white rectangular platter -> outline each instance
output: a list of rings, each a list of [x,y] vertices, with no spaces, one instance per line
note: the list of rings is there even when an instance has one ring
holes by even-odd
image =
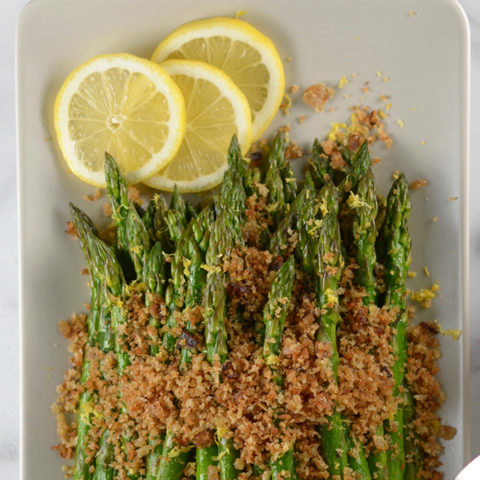
[[[440,380],[449,396],[441,412],[445,422],[459,429],[455,439],[447,443],[443,458],[445,479],[452,479],[469,458],[468,399],[468,269],[467,218],[469,45],[468,22],[455,0],[296,0],[239,0],[231,1],[209,0],[37,0],[28,5],[19,19],[17,45],[18,169],[19,186],[21,343],[21,479],[51,480],[63,478],[60,459],[49,447],[57,442],[54,419],[49,410],[67,364],[67,347],[57,328],[58,321],[83,308],[82,303],[89,301],[85,277],[79,275],[84,263],[78,245],[64,234],[70,200],[100,220],[102,201],[91,204],[81,198],[94,190],[70,175],[56,150],[51,125],[55,95],[69,72],[94,55],[121,51],[149,57],[160,40],[175,27],[189,20],[216,15],[233,16],[239,8],[247,11],[244,18],[272,38],[285,62],[287,86],[297,83],[302,89],[319,81],[335,87],[344,74],[350,83],[338,91],[329,104],[335,111],[314,114],[296,94],[290,116],[279,115],[270,130],[289,122],[294,140],[307,149],[315,136],[324,137],[333,122],[349,120],[349,106],[358,103],[386,109],[379,96],[387,95],[391,104],[386,125],[394,140],[393,148],[375,147],[382,161],[375,169],[380,190],[386,193],[393,169],[404,170],[409,179],[426,178],[430,183],[426,188],[412,193],[413,270],[420,273],[408,283],[411,289],[429,286],[435,278],[443,288],[431,309],[419,312],[419,320],[438,319],[444,328],[464,330],[459,343],[443,337]],[[432,277],[423,277],[423,266],[428,266]],[[307,118],[301,126],[296,118],[302,114]],[[369,93],[361,91],[367,81]]]

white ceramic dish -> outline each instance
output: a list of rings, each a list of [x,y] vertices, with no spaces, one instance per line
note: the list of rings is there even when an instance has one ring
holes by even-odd
[[[467,218],[469,46],[468,22],[455,0],[405,0],[397,3],[383,0],[271,0],[205,1],[111,0],[37,0],[27,6],[19,19],[17,45],[18,171],[19,186],[21,345],[21,463],[22,479],[54,480],[63,478],[60,459],[49,447],[57,442],[54,419],[48,411],[67,365],[67,347],[56,327],[59,320],[80,309],[89,300],[85,278],[79,275],[84,262],[77,244],[64,234],[70,200],[100,219],[102,201],[88,205],[81,196],[94,190],[68,174],[53,145],[51,128],[52,104],[60,86],[69,71],[96,54],[123,51],[149,57],[162,37],[178,25],[192,19],[218,15],[232,16],[239,8],[247,10],[245,18],[273,39],[283,58],[293,58],[285,64],[288,86],[294,83],[304,87],[321,81],[333,85],[345,74],[351,83],[337,92],[330,104],[336,111],[316,114],[298,100],[288,117],[277,116],[276,125],[291,123],[293,137],[302,145],[327,132],[331,122],[347,120],[350,104],[362,102],[376,108],[382,105],[379,95],[389,95],[391,104],[387,125],[395,140],[392,149],[377,148],[383,160],[375,169],[380,188],[385,191],[393,169],[403,169],[410,179],[427,178],[431,185],[412,194],[413,270],[420,272],[409,287],[429,286],[431,279],[438,279],[443,289],[431,310],[420,312],[419,319],[438,319],[445,328],[461,328],[464,333],[459,343],[443,338],[440,379],[449,397],[441,413],[445,421],[459,430],[456,438],[447,443],[443,461],[446,480],[454,477],[469,458],[468,381],[468,271]],[[423,265],[429,266],[432,278],[423,277]],[[300,115],[308,116],[303,126],[294,119]],[[361,92],[366,80],[372,93]],[[431,223],[434,216],[440,217],[438,223]],[[396,122],[399,118],[405,123],[403,128]]]

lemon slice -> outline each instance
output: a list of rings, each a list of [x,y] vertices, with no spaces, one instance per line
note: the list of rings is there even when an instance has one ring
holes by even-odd
[[[248,102],[240,90],[227,75],[217,68],[202,62],[185,60],[170,60],[161,64],[162,69],[169,73],[180,89],[184,97],[186,106],[186,125],[185,136],[178,152],[172,161],[156,175],[148,179],[145,183],[154,188],[171,191],[176,184],[180,192],[197,192],[209,189],[221,183],[227,164],[227,152],[233,134],[237,135],[243,153],[247,152],[251,141],[251,116]]]
[[[222,17],[217,17],[191,22],[179,27],[169,35],[159,44],[152,57],[154,62],[161,62],[167,59],[187,59],[204,61],[219,68],[228,74],[245,95],[249,103],[252,114],[252,141],[256,140],[261,136],[276,114],[281,103],[285,85],[283,64],[272,41],[249,24],[241,20]]]
[[[179,88],[166,72],[155,63],[127,54],[112,54],[95,57],[75,70],[68,76],[56,98],[54,115],[55,127],[59,145],[64,157],[72,172],[87,183],[105,188],[104,165],[104,155],[107,151],[115,158],[130,184],[142,181],[156,173],[172,159],[180,147],[185,128],[185,104]]]

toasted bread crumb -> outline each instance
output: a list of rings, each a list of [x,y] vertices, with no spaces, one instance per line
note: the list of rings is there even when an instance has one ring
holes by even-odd
[[[425,179],[419,179],[412,181],[409,186],[411,190],[417,190],[422,188],[428,185],[428,181]]]
[[[329,87],[324,84],[319,83],[310,86],[303,91],[302,97],[305,103],[311,107],[317,112],[323,111],[325,105],[329,98],[333,97],[335,90]]]
[[[74,224],[72,221],[68,221],[66,222],[67,228],[65,232],[65,233],[73,238],[78,238],[78,233]]]
[[[140,191],[135,187],[131,185],[130,185],[128,189],[128,200],[134,203],[141,204]]]
[[[101,197],[102,193],[103,192],[99,189],[96,189],[94,193],[95,194],[88,194],[83,196],[82,198],[85,200],[92,202],[97,200]]]

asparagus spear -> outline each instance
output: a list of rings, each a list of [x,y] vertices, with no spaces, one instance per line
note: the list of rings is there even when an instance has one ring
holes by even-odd
[[[405,397],[404,410],[404,439],[406,463],[405,470],[405,480],[416,480],[423,464],[423,455],[418,443],[418,438],[417,438],[413,423],[415,419],[415,402],[411,391],[407,388]]]
[[[181,234],[179,237],[175,237],[177,232],[174,232],[173,237],[178,239],[178,245],[171,263],[171,275],[170,282],[165,292],[165,298],[168,310],[168,314],[166,325],[170,330],[177,325],[176,312],[182,309],[184,303],[185,281],[185,273],[186,245],[192,238],[190,224]],[[159,445],[151,455],[148,462],[150,466],[148,473],[153,478],[160,480],[169,480],[180,476],[189,458],[190,454],[189,450],[182,450],[178,451],[173,432],[167,430],[161,449],[161,453],[156,458],[156,454],[160,449]],[[178,340],[169,329],[164,333],[163,340],[163,345],[167,352],[172,353]],[[177,455],[172,452],[179,451]]]
[[[218,252],[229,252],[233,247],[232,237],[224,222],[224,216],[218,216],[213,226],[206,258],[207,264],[218,268],[208,273],[204,297],[204,310],[205,338],[207,357],[212,364],[217,360],[223,365],[228,358],[227,337],[225,323],[227,304],[226,292],[223,282],[223,274],[218,264]],[[233,448],[232,439],[226,438],[219,429],[217,433],[218,441],[218,465],[221,480],[233,480],[237,474],[234,464],[237,455]],[[197,466],[197,478],[204,478],[207,472],[199,469],[208,469],[208,465],[203,463]],[[199,456],[205,456],[206,452],[199,452]],[[214,447],[207,447],[211,453]]]
[[[213,221],[213,208],[209,205],[201,211],[192,223],[192,238],[189,244],[189,273],[187,281],[187,289],[185,297],[185,309],[187,310],[201,304],[204,289],[206,281],[206,271],[202,268],[205,261],[205,253],[208,245],[209,237],[209,229]],[[181,354],[181,367],[184,368],[191,362],[192,350],[188,343],[182,347]],[[198,333],[196,326],[188,321],[185,328],[188,335],[193,336]]]
[[[208,249],[206,253],[206,264],[213,268],[207,277],[203,301],[205,330],[204,334],[208,361],[213,363],[217,357],[222,365],[228,357],[227,336],[225,324],[227,302],[224,284],[224,275],[221,269],[221,257],[230,255],[235,245],[243,243],[242,231],[246,196],[245,190],[246,164],[242,157],[237,138],[234,134],[231,142],[227,158],[228,168],[224,176],[220,194],[215,197],[215,202],[216,219],[211,229]],[[218,429],[218,465],[221,480],[232,480],[238,475],[233,463],[238,455],[233,446],[233,440],[226,438]],[[197,451],[197,459],[211,458],[215,450],[214,445]],[[208,472],[208,465],[206,461],[197,463],[197,478],[204,479]]]
[[[97,267],[96,273],[102,280],[102,287],[104,290],[102,310],[104,317],[110,319],[108,327],[114,340],[114,348],[117,358],[117,362],[119,375],[123,374],[125,367],[129,365],[130,361],[128,352],[124,350],[119,332],[122,324],[126,321],[126,316],[122,305],[119,300],[122,296],[124,281],[122,269],[116,258],[113,250],[106,244],[96,236],[92,230],[84,229],[83,233],[87,238],[92,250],[101,259],[101,263]],[[101,480],[113,478],[113,470],[110,466],[113,459],[113,446],[109,440],[108,430],[105,430],[102,435],[98,453],[96,457],[96,466],[93,480]],[[129,224],[130,211],[127,220],[127,239],[129,236]],[[111,349],[104,345],[103,349]],[[128,441],[127,436],[124,441]]]
[[[355,208],[355,214],[353,222],[353,238],[356,246],[357,262],[359,268],[357,272],[357,283],[365,288],[367,295],[363,299],[363,303],[368,306],[374,304],[376,300],[376,290],[374,274],[374,269],[376,262],[375,242],[377,237],[376,220],[378,209],[376,190],[374,177],[372,171],[368,170],[367,174],[360,179],[357,190],[358,204]],[[384,480],[388,479],[387,465],[387,454],[385,450],[378,452],[372,452],[368,459],[371,473],[374,478],[380,480]],[[375,435],[382,437],[384,436],[384,429],[383,424],[377,427]]]
[[[313,145],[312,152],[312,156],[310,161],[311,171],[312,176],[316,187],[320,189],[325,185],[327,179],[331,177],[331,170],[329,157],[325,153],[323,149],[319,140],[315,138]]]
[[[161,258],[149,255],[150,246],[151,242],[149,233],[133,204],[134,203],[130,203],[126,223],[126,229],[129,253],[132,260],[136,274],[137,281],[146,283],[149,279],[150,286],[158,289],[163,287],[158,284],[162,281],[161,277],[163,270],[154,271],[152,267],[156,267],[161,260]],[[114,305],[113,312],[113,324],[116,335],[116,351],[119,375],[123,374],[125,368],[130,364],[130,360],[128,352],[123,349],[120,334],[121,325],[126,321],[126,313],[120,301]],[[130,437],[124,436],[124,443],[130,441]],[[152,263],[148,264],[149,268],[147,279],[147,263],[149,258]],[[130,478],[138,476],[135,474],[131,474]],[[145,299],[147,305],[148,292]]]
[[[279,386],[283,386],[283,379],[278,367],[278,362],[282,344],[283,327],[291,300],[292,288],[295,275],[295,267],[294,258],[290,257],[281,267],[276,274],[269,293],[269,297],[263,311],[263,318],[265,325],[265,335],[263,347],[263,356],[265,361],[272,371],[274,380]],[[288,471],[291,479],[295,478],[295,470],[293,458],[293,445],[287,451],[278,458],[270,461],[270,466],[273,480],[278,480],[281,476],[281,471]]]
[[[180,240],[179,250],[182,255],[182,264],[178,255],[172,265],[172,271],[176,278],[188,268],[188,274],[186,280],[187,286],[184,298],[182,299],[184,308],[189,309],[201,302],[206,278],[206,273],[202,266],[205,258],[201,247],[206,248],[208,240],[208,232],[209,222],[212,218],[213,211],[209,205],[196,217],[191,220]],[[157,480],[173,480],[180,477],[190,457],[190,447],[179,450],[172,432],[167,431],[158,467]],[[186,369],[191,360],[192,352],[188,345],[182,346],[181,355],[181,368]],[[187,324],[186,329],[189,334],[195,334],[195,325]],[[179,308],[178,300],[175,307]]]
[[[112,296],[120,295],[123,276],[120,266],[116,260],[112,250],[106,244],[96,237],[91,221],[81,210],[70,204],[73,220],[88,262],[90,275],[94,286],[96,302],[92,305],[95,311],[100,310],[98,317],[98,325],[95,345],[106,352],[113,349],[112,322],[116,321],[112,312]],[[85,445],[90,423],[90,414],[85,415],[84,411],[91,400],[91,394],[84,393],[80,400],[78,422],[78,436],[75,460],[74,479],[92,478],[95,480],[103,478],[111,478],[114,470],[108,465],[111,460],[112,450],[107,439],[109,435],[106,431],[102,436],[100,448],[96,458],[96,468],[93,477],[90,473],[90,465],[85,464]],[[89,367],[88,362],[84,362],[84,368],[82,372],[82,381],[86,383],[89,373]]]
[[[112,218],[117,227],[117,243],[116,245],[118,256],[127,276],[129,278],[132,270],[130,257],[128,249],[128,242],[126,228],[126,221],[129,209],[128,190],[128,185],[125,178],[121,173],[116,162],[112,156],[106,152],[105,155],[105,175],[107,186],[107,193],[109,197],[112,208]]]
[[[323,218],[319,228],[312,231],[313,243],[315,250],[315,287],[317,303],[321,311],[320,321],[321,325],[318,335],[318,340],[331,345],[332,351],[330,359],[334,382],[337,382],[337,372],[339,361],[337,346],[336,331],[340,316],[339,311],[338,286],[344,265],[342,250],[340,228],[337,217],[339,206],[339,191],[330,181],[320,192],[320,208]],[[329,467],[330,474],[343,478],[344,470],[348,464],[357,476],[363,479],[370,479],[370,474],[362,445],[358,442],[354,442],[348,435],[343,426],[344,421],[340,412],[336,411],[328,418],[328,424],[320,426],[324,456]],[[350,451],[355,452],[355,455],[346,455]]]
[[[369,169],[365,175],[360,179],[357,189],[357,204],[355,208],[353,223],[353,238],[356,249],[357,263],[359,267],[357,273],[357,283],[364,288],[367,294],[363,299],[363,304],[367,306],[375,304],[376,298],[376,286],[374,274],[374,269],[376,262],[375,244],[377,236],[377,231],[375,222],[378,209],[375,182],[372,171]],[[359,462],[359,467],[364,473],[362,478],[370,478],[370,473],[371,472],[374,478],[379,480],[388,478],[386,469],[387,459],[386,452],[375,452],[370,455],[368,460],[370,467],[370,472],[368,470],[368,466],[363,461]],[[376,435],[380,436],[384,436],[383,424],[376,428]],[[353,451],[357,450],[353,444]]]
[[[186,216],[187,222],[189,222],[198,215],[199,211],[196,206],[193,205],[189,203],[187,203],[186,206]]]
[[[318,333],[318,340],[331,345],[331,352],[330,360],[334,383],[337,381],[337,372],[339,361],[337,347],[336,330],[339,319],[338,286],[344,265],[344,261],[341,248],[340,230],[337,219],[338,209],[338,189],[329,181],[319,194],[322,201],[324,215],[322,224],[319,230],[315,230],[313,237],[315,249],[315,288],[317,305],[323,312],[320,317],[321,327]],[[343,479],[343,473],[348,464],[347,454],[348,450],[340,412],[334,411],[328,419],[327,425],[320,426],[323,454],[329,468],[330,475]]]
[[[316,246],[318,242],[318,235],[323,221],[317,218],[318,209],[324,204],[319,203],[315,194],[315,190],[310,181],[306,181],[302,193],[305,191],[304,200],[300,199],[299,211],[294,223],[298,238],[298,243],[295,250],[296,257],[304,272],[308,275],[313,275],[315,272],[315,264]]]
[[[223,216],[225,228],[230,231],[231,241],[229,247],[232,248],[237,244],[243,243],[243,234],[242,229],[244,221],[244,214],[246,198],[246,194],[244,185],[246,177],[247,164],[242,157],[240,147],[236,135],[234,135],[231,141],[227,157],[228,168],[225,174],[221,188],[220,195],[216,195],[215,202],[216,216]],[[230,251],[217,252],[224,255],[228,255]]]
[[[90,254],[89,246],[86,238],[83,234],[83,224],[85,223],[90,228],[94,228],[89,218],[70,204],[72,215],[79,237],[80,244],[86,259],[88,267],[91,287],[91,292],[90,311],[87,322],[88,330],[88,342],[89,346],[98,346],[98,341],[97,334],[101,303],[100,281],[95,275],[94,263],[95,259]],[[85,450],[88,432],[90,427],[90,419],[91,413],[88,413],[88,408],[91,404],[93,400],[91,393],[86,390],[81,395],[79,400],[77,420],[77,444],[75,452],[74,471],[73,480],[88,480],[93,476],[90,472],[90,465],[86,461],[86,452]],[[84,385],[88,379],[90,371],[90,364],[85,356],[82,367],[81,382]]]
[[[137,278],[137,280],[142,281],[143,280],[146,257],[150,248],[150,236],[142,220],[136,210],[132,202],[130,202],[126,222],[126,231],[128,246],[128,250],[133,263]]]
[[[209,243],[210,233],[210,229],[215,219],[215,214],[213,206],[214,204],[210,203],[204,207],[197,217],[195,222],[192,225],[192,231],[196,241],[199,246],[200,250],[205,253],[207,250]]]
[[[143,276],[146,287],[146,292],[145,303],[148,308],[154,295],[159,295],[166,298],[167,282],[169,274],[166,263],[163,257],[163,253],[171,251],[173,242],[171,237],[166,218],[168,210],[167,205],[163,196],[155,195],[150,204],[155,204],[155,211],[152,228],[155,236],[158,240],[151,249],[147,257]],[[160,470],[160,466],[164,444],[162,443],[162,439],[152,437],[149,442],[153,447],[153,449],[147,458],[146,467],[146,480],[156,480]],[[160,327],[159,319],[153,316],[150,316],[149,324],[156,328]],[[151,355],[157,355],[160,350],[158,345],[152,344],[150,348]],[[174,234],[175,238],[179,238],[179,232],[175,231]],[[172,295],[172,289],[169,284],[170,296]],[[164,459],[164,464],[165,462],[169,459]]]
[[[275,137],[271,145],[267,160],[268,167],[265,177],[265,184],[268,190],[267,203],[276,226],[284,216],[288,208],[288,204],[293,200],[296,194],[296,181],[288,163],[285,158],[285,135],[280,131]]]
[[[150,306],[154,295],[158,295],[163,296],[166,288],[166,272],[165,265],[162,253],[162,246],[160,242],[156,242],[151,249],[145,262],[144,280],[146,288],[145,304],[147,308]],[[152,452],[147,456],[146,475],[146,480],[155,480],[158,469],[159,460],[162,450],[161,442],[158,441],[158,438],[150,437],[149,444],[154,446]],[[149,325],[157,329],[161,326],[157,317],[150,314]],[[150,353],[155,356],[159,353],[159,346],[156,344],[150,344]]]
[[[186,290],[185,285],[185,261],[191,261],[189,257],[194,256],[196,260],[191,263],[190,274],[192,279],[201,276],[198,256],[195,255],[197,247],[194,243],[194,222],[193,218],[196,210],[187,207],[176,186],[168,209],[162,196],[155,196],[153,200],[156,207],[156,214],[152,215],[154,233],[161,243],[152,254],[153,268],[162,261],[159,257],[162,246],[164,251],[170,250],[172,244],[176,247],[172,258],[170,283],[162,288],[169,313],[167,319],[166,326],[171,329],[176,325],[175,313],[184,306]],[[172,457],[173,452],[177,450],[172,432],[167,432],[163,445],[157,444],[147,460],[147,480],[152,480],[158,478],[176,478],[182,473],[190,455],[188,451],[180,451],[178,455]],[[177,340],[168,329],[163,336],[163,345],[168,352],[172,352]],[[195,290],[198,282],[190,281],[189,288]],[[150,277],[154,271],[151,267],[144,273]],[[158,347],[152,346],[152,354],[158,354]],[[158,324],[158,320],[152,317],[150,321],[154,325]],[[193,217],[187,227],[187,220],[188,216]],[[205,243],[207,239],[200,238]],[[153,283],[158,286],[158,281]],[[167,279],[164,275],[162,280]],[[148,285],[147,276],[145,280]]]
[[[291,300],[291,295],[293,283],[295,276],[295,266],[293,257],[290,257],[280,268],[276,274],[269,293],[268,300],[263,311],[263,318],[265,325],[265,335],[263,347],[263,356],[266,363],[272,371],[274,380],[280,387],[283,383],[283,379],[278,369],[278,362],[282,343],[283,327]]]
[[[281,172],[284,183],[284,191],[285,201],[289,204],[296,198],[298,187],[297,181],[291,168],[289,161],[285,157],[283,160],[283,165],[281,165]]]
[[[147,208],[142,218],[143,223],[149,235],[152,242],[158,241],[162,244],[162,249],[166,252],[172,252],[172,245],[169,234],[168,226],[165,219],[168,206],[163,195],[155,194],[149,203]]]
[[[148,309],[155,295],[159,295],[165,298],[165,293],[167,286],[167,280],[169,276],[169,270],[168,265],[165,261],[163,254],[173,251],[173,243],[168,226],[167,219],[168,206],[163,195],[155,194],[146,210],[143,220],[145,227],[149,233],[151,240],[156,240],[145,260],[145,264],[143,274],[143,279],[146,289],[145,300],[145,304]],[[162,439],[152,436],[148,442],[153,448],[147,458],[146,465],[146,480],[156,480],[159,469],[159,464],[163,446]],[[150,314],[149,325],[157,329],[161,326],[158,318]],[[155,356],[160,352],[159,344],[153,343],[150,346],[150,353]]]
[[[122,297],[122,290],[124,282],[121,268],[115,257],[114,252],[90,230],[85,233],[96,250],[100,253],[103,260],[102,270],[98,274],[103,275],[105,292],[103,308],[111,318],[110,331],[114,334],[115,342],[115,351],[117,356],[119,376],[123,374],[124,370],[130,363],[129,354],[124,350],[119,332],[122,324],[126,321],[126,314],[120,302],[113,299]],[[150,244],[149,235],[133,204],[130,203],[125,224],[126,237],[130,254],[139,281],[143,280],[144,268]],[[105,471],[110,475],[111,470],[106,462],[112,462],[113,447],[108,440],[107,430],[102,436],[99,452],[96,461],[96,472],[94,476],[95,480],[104,478]],[[127,436],[124,439],[125,443],[130,440]]]
[[[172,334],[171,329],[175,328],[177,324],[176,317],[176,312],[183,308],[186,289],[185,268],[185,263],[189,260],[187,255],[188,245],[192,237],[190,224],[189,227],[184,231],[179,239],[177,248],[171,260],[171,278],[165,293],[165,299],[168,310],[168,314],[166,322],[166,327],[168,328],[163,337],[163,345],[167,352],[172,353],[177,342],[177,338]]]
[[[250,166],[251,167],[247,170],[244,182],[245,189],[247,196],[255,194],[259,195],[258,185],[261,181],[262,175],[261,171],[259,167],[255,166],[254,167]]]
[[[149,309],[154,295],[164,296],[166,285],[166,278],[167,274],[163,257],[162,246],[160,242],[155,242],[146,259],[144,274],[143,276],[146,288],[145,305]],[[150,325],[156,328],[160,328],[159,319],[151,315],[149,322]],[[151,345],[151,351],[152,355],[158,354],[159,350],[158,345]]]
[[[210,478],[209,473],[209,468],[212,467],[217,468],[218,449],[216,444],[208,447],[202,448],[197,448],[196,453],[196,480],[207,480]]]
[[[132,224],[135,228],[132,237],[132,247],[135,266],[139,275],[143,268],[146,283],[152,288],[159,289],[164,293],[169,312],[166,324],[170,329],[176,325],[175,313],[184,305],[185,287],[185,261],[189,261],[196,248],[194,244],[193,227],[194,219],[187,227],[187,217],[196,215],[196,209],[188,208],[175,186],[169,209],[167,208],[163,197],[158,196],[154,197],[155,213],[153,207],[147,209],[147,219],[154,234],[161,242],[156,244],[149,257],[150,264],[144,265],[141,255],[143,251],[142,244],[148,245],[146,232],[140,226],[139,219],[132,215]],[[182,473],[190,454],[185,450],[172,457],[172,452],[177,449],[172,432],[167,432],[163,445],[157,444],[147,460],[147,479],[162,478],[176,478]],[[177,246],[172,259],[171,272],[171,281],[167,288],[163,284],[166,278],[165,271],[160,278],[155,278],[159,265],[163,265],[161,257],[163,247],[166,251],[172,243]],[[167,351],[172,352],[177,340],[168,330],[163,337],[163,344]],[[195,273],[188,278],[195,278],[199,276],[198,256],[189,271]],[[158,320],[152,317],[150,321],[153,325],[158,325]],[[152,346],[152,354],[158,353],[158,346]],[[189,282],[189,288],[195,288],[196,282]],[[150,298],[147,291],[146,302]]]
[[[309,182],[306,182],[299,194],[292,203],[289,211],[280,222],[270,239],[269,251],[273,254],[284,256],[288,249],[288,239],[291,234],[293,228],[298,224],[302,226],[306,226],[309,216],[313,211],[313,200],[315,196],[315,190]],[[305,227],[302,231],[303,235],[301,243],[306,243],[308,238]],[[312,211],[308,211],[309,205]]]
[[[156,476],[157,480],[172,480],[181,478],[181,476],[191,456],[191,446],[179,449],[179,447],[175,440],[175,436],[171,431],[167,431],[163,444],[161,454],[159,458],[157,475]]]
[[[149,203],[142,218],[143,223],[148,232],[151,239],[153,241],[157,240],[157,234],[155,224],[157,213],[157,203],[152,199]]]
[[[349,163],[347,169],[347,173],[344,179],[340,184],[338,188],[340,193],[341,204],[348,193],[355,190],[360,179],[364,177],[370,167],[371,161],[369,152],[368,143],[366,140],[360,147]]]
[[[167,225],[170,237],[172,240],[174,245],[178,245],[181,236],[187,224],[187,212],[185,203],[176,186],[175,185],[172,195],[170,206],[165,215],[165,221]]]
[[[174,252],[174,245],[173,240],[170,235],[170,231],[168,225],[167,218],[168,206],[164,196],[155,194],[151,203],[154,203],[156,208],[153,225],[154,230],[156,239],[161,242],[163,250],[168,253]]]
[[[400,388],[404,380],[407,349],[406,328],[408,324],[408,318],[406,310],[406,288],[405,284],[410,258],[411,241],[408,230],[408,223],[411,207],[408,192],[408,185],[404,175],[400,174],[393,183],[387,198],[387,208],[383,234],[387,252],[385,274],[386,291],[385,298],[385,305],[389,307],[397,307],[399,311],[395,324],[395,334],[393,340],[393,347],[396,360],[393,367],[393,377],[395,381],[394,392],[395,397],[401,395]],[[388,422],[391,441],[391,448],[388,453],[388,470],[389,480],[402,480],[405,472],[405,458],[403,428],[404,426],[403,407],[401,404],[396,411],[392,422]]]
[[[363,298],[363,303],[368,306],[375,303],[376,299],[376,285],[374,275],[374,269],[376,262],[375,242],[377,237],[376,218],[378,209],[375,182],[372,171],[368,170],[365,176],[360,179],[357,190],[358,204],[355,208],[353,224],[353,235],[357,253],[357,263],[359,267],[357,273],[357,283],[366,290],[367,296]]]
[[[184,261],[187,257],[188,243],[192,234],[192,221],[188,226],[188,231],[185,231],[187,227],[186,222],[186,207],[183,198],[175,187],[172,197],[170,207],[165,214],[165,221],[168,228],[170,238],[176,248],[171,260],[171,275],[170,282],[165,292],[165,299],[168,309],[168,315],[166,323],[167,328],[171,329],[176,326],[175,312],[184,306],[184,302],[185,288]],[[168,329],[163,338],[163,345],[167,352],[172,352],[176,343],[176,339]]]

